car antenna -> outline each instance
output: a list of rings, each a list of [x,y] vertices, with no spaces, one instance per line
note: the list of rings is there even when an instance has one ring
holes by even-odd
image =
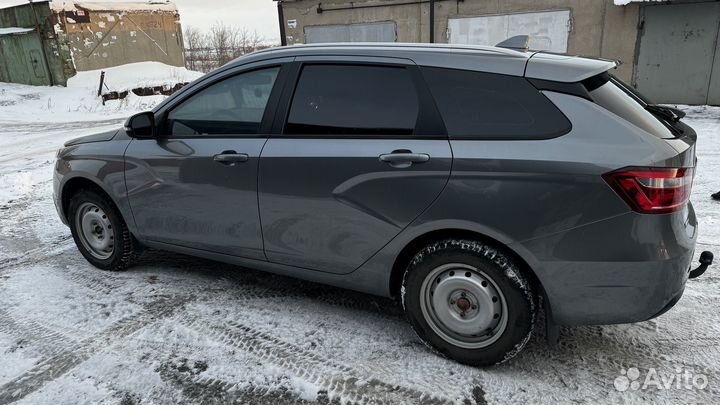
[[[517,35],[504,40],[495,46],[498,47],[516,50],[523,51],[529,51],[529,42],[530,38],[529,35]]]

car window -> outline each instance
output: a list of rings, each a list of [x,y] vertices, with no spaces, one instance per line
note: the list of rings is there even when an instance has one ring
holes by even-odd
[[[224,80],[198,92],[168,114],[167,128],[170,136],[202,136],[255,134],[259,132],[262,119],[268,100],[279,71],[277,67],[240,74]]]
[[[591,90],[590,94],[593,100],[599,105],[630,123],[660,138],[666,139],[675,137],[670,129],[651,113],[646,109],[649,103],[635,92],[630,90],[632,88],[617,80],[608,76],[608,80],[603,84],[596,88]]]
[[[557,107],[524,78],[497,74],[441,68],[422,67],[421,70],[435,100],[451,139],[547,139],[569,132],[571,124]]]
[[[413,134],[418,117],[419,105],[416,89],[409,72],[403,67],[347,65],[308,65],[303,68],[293,98],[284,134],[329,136],[336,135],[364,135],[407,136]]]

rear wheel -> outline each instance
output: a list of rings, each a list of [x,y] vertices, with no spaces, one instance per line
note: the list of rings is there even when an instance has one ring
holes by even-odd
[[[72,234],[76,244],[82,255],[94,266],[104,270],[118,271],[123,270],[132,265],[136,257],[136,243],[133,238],[120,214],[112,202],[106,197],[94,191],[81,191],[71,198],[68,209],[68,218]]]
[[[476,241],[462,240],[443,240],[427,246],[414,257],[404,274],[402,290],[403,305],[410,322],[421,339],[446,356],[463,363],[478,366],[486,366],[502,362],[512,357],[522,349],[531,336],[535,314],[534,299],[530,284],[513,261],[496,248]]]

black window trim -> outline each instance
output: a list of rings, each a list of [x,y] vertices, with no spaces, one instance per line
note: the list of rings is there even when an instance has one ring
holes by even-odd
[[[528,81],[541,91],[549,91],[576,96],[585,99],[589,101],[593,101],[586,86],[583,85],[583,82],[561,82],[548,80],[528,78]]]
[[[607,71],[587,79],[581,82],[587,89],[589,93],[604,85],[609,82],[618,88],[629,97],[639,104],[657,119],[662,125],[666,127],[675,138],[681,137],[684,134],[685,126],[676,122],[672,122],[667,119],[660,116],[649,109],[653,105],[640,94],[637,90],[614,75]],[[591,101],[595,102],[591,95]]]
[[[453,141],[541,141],[555,139],[566,135],[572,131],[573,127],[573,123],[562,110],[553,103],[542,91],[545,90],[568,94],[568,91],[560,91],[548,88],[543,88],[544,82],[553,83],[549,81],[543,81],[536,83],[526,77],[478,70],[431,65],[422,65],[418,67],[418,71],[423,78],[421,68],[428,68],[480,73],[502,76],[511,77],[528,81],[528,83],[538,91],[540,95],[546,99],[560,114],[568,123],[567,128],[541,137],[513,136],[502,137],[484,136],[464,136],[460,137],[448,135],[448,138]],[[429,84],[424,84],[428,92],[430,92]],[[435,103],[432,93],[430,93],[433,103]],[[439,109],[436,109],[440,115]]]
[[[288,68],[288,78],[283,84],[284,88],[277,109],[270,137],[285,139],[379,139],[402,140],[448,140],[446,129],[429,89],[416,65],[398,62],[394,63],[390,61],[375,61],[363,59],[338,60],[330,57],[326,60],[313,58],[309,60],[290,62]],[[345,134],[338,134],[331,136],[320,134],[289,134],[285,131],[292,103],[299,81],[304,66],[335,65],[368,66],[403,68],[407,70],[414,85],[418,96],[418,116],[413,134],[409,135]]]
[[[240,70],[233,70],[226,74],[219,75],[211,80],[204,81],[182,97],[165,106],[159,113],[159,119],[156,125],[160,139],[247,139],[268,138],[271,132],[274,118],[284,84],[288,78],[289,72],[287,66],[293,62],[288,61],[283,62],[279,62],[253,66]],[[260,124],[260,128],[257,134],[178,135],[169,134],[168,123],[168,117],[171,111],[181,106],[187,101],[199,93],[212,86],[229,79],[245,74],[273,68],[279,68],[278,74],[272,89]]]

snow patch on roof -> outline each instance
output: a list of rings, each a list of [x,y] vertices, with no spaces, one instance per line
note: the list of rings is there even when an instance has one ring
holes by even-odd
[[[24,34],[30,32],[31,32],[35,29],[29,28],[9,27],[7,28],[0,28],[0,35],[20,34]]]
[[[85,9],[92,11],[122,11],[126,12],[141,11],[159,11],[176,12],[177,8],[174,3],[166,1],[154,1],[140,2],[99,2],[87,1],[79,2],[65,1],[61,6],[62,9],[73,8],[73,5]],[[54,4],[59,2],[56,0]]]
[[[30,4],[30,0],[0,0],[0,9],[9,8],[25,5]],[[36,4],[40,3],[46,3],[51,0],[34,0],[31,2]]]

